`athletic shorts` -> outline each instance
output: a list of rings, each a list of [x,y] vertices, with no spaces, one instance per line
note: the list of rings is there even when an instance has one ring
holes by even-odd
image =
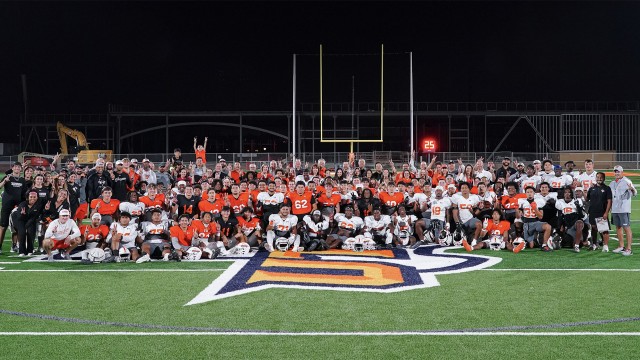
[[[612,221],[615,226],[625,228],[630,226],[630,214],[628,213],[613,213],[612,216]]]
[[[474,217],[475,218],[472,218],[466,222],[462,224],[462,227],[465,232],[466,233],[470,233],[475,231],[476,224],[480,222],[480,220]]]
[[[528,242],[532,242],[535,238],[535,234],[543,232],[543,225],[546,223],[539,221],[536,221],[532,222],[525,222],[523,225],[524,239]]]
[[[82,220],[86,218],[88,213],[88,203],[83,203],[85,204],[80,204],[75,213],[74,220]]]
[[[53,243],[52,251],[53,250],[59,249],[62,250],[66,249],[70,247],[70,244],[65,242],[65,240],[56,240],[52,239]]]
[[[146,241],[142,243],[144,244],[149,244],[150,248],[148,253],[151,258],[160,259],[164,256],[162,254],[165,249],[171,249],[171,245],[169,242],[165,241],[155,242],[157,241]]]

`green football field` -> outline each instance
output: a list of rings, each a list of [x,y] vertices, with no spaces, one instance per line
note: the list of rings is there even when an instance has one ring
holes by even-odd
[[[481,250],[471,254],[502,259],[497,263],[470,271],[434,275],[439,285],[391,292],[343,291],[302,288],[270,288],[186,306],[216,279],[230,273],[229,268],[246,261],[154,262],[139,265],[132,263],[81,265],[76,262],[25,261],[9,251],[10,239],[7,235],[0,260],[0,288],[3,294],[0,309],[0,339],[3,359],[47,358],[130,359],[164,358],[333,359],[416,358],[461,359],[635,359],[640,338],[640,249],[632,257],[586,250],[577,254],[566,248],[549,253],[528,249],[518,254]],[[333,282],[348,281],[362,273],[350,268],[352,262],[344,259],[337,268],[318,262]],[[397,279],[393,268],[371,269],[364,267],[363,273],[381,281]],[[638,196],[633,203],[633,230],[636,240],[640,234],[640,200]],[[280,270],[286,273],[296,261],[307,259],[282,259],[278,256],[265,261],[288,261]],[[243,288],[259,273],[257,269],[250,280],[230,281],[227,286]],[[463,249],[449,249],[444,252],[454,258],[468,255]],[[423,257],[410,264],[428,266],[435,258]],[[313,270],[301,270],[301,277],[315,275]],[[277,271],[259,279],[278,279]],[[368,259],[380,266],[382,259]],[[617,247],[617,241],[611,240],[610,249]],[[634,240],[635,248],[640,248],[640,241]],[[402,275],[408,279],[412,269]]]

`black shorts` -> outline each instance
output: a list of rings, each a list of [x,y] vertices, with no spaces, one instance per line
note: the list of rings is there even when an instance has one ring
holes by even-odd
[[[9,224],[9,218],[12,211],[15,206],[19,205],[19,200],[9,199],[7,199],[2,201],[2,205],[0,211],[0,226],[7,228]]]

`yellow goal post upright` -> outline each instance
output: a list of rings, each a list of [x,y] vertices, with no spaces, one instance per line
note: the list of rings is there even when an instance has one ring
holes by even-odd
[[[380,63],[380,139],[354,139],[356,138],[348,139],[328,139],[324,137],[323,116],[323,47],[320,43],[319,52],[319,73],[320,99],[319,103],[320,109],[320,143],[350,143],[350,150],[349,161],[350,163],[354,161],[354,143],[381,143],[384,139],[383,135],[384,115],[384,44],[381,44]]]

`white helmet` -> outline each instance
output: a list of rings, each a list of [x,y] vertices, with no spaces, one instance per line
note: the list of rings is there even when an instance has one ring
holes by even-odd
[[[279,237],[281,238],[276,239],[275,243],[275,247],[279,250],[283,252],[286,252],[289,248],[290,244],[288,239],[283,237]]]
[[[98,263],[104,260],[105,258],[105,251],[99,248],[92,248],[94,249],[87,250],[87,259],[91,261],[91,262]]]
[[[458,228],[459,229],[456,229],[453,235],[453,244],[456,246],[460,246],[462,245],[462,241],[466,239],[466,235],[462,229]]]
[[[246,255],[250,253],[251,249],[249,244],[244,242],[241,242],[234,247],[234,251],[236,255]]]
[[[447,230],[443,230],[439,235],[438,241],[441,246],[450,246],[453,242],[453,238],[452,234],[448,231]]]
[[[505,244],[503,240],[503,237],[499,235],[494,235],[490,237],[489,242],[490,249],[493,250],[497,251],[505,248]]]
[[[427,243],[431,243],[435,242],[434,233],[432,230],[425,230],[423,233],[424,242],[425,240]]]
[[[196,247],[190,247],[186,252],[186,259],[192,261],[200,260],[202,256],[202,251],[200,248]]]
[[[131,254],[128,248],[124,247],[121,247],[119,250],[119,256],[118,260],[122,262],[125,262],[130,260]]]
[[[343,242],[342,249],[347,250],[351,250],[355,251],[355,243],[357,242],[356,238],[351,237],[349,238],[348,238]]]

